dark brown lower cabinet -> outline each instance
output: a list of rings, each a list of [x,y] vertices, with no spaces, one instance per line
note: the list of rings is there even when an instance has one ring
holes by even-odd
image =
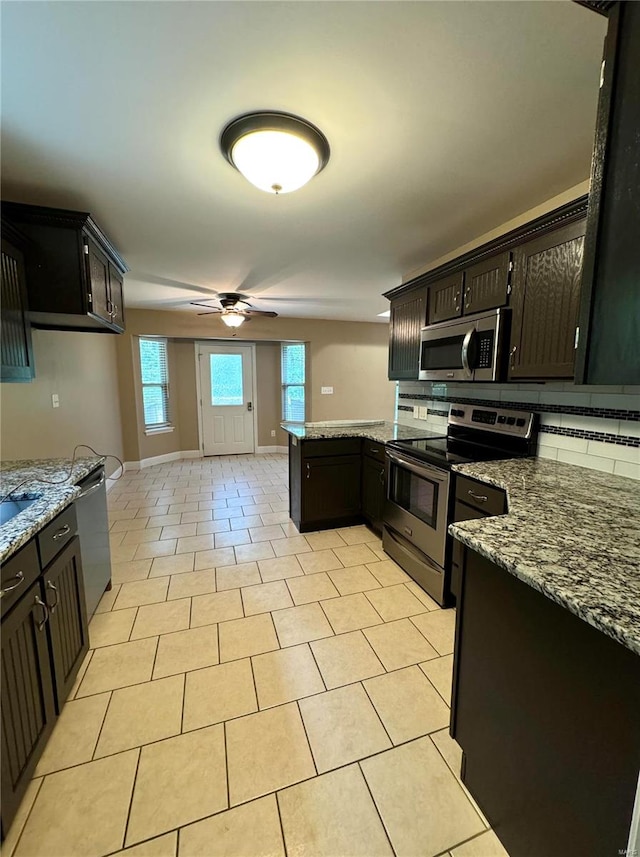
[[[81,564],[79,539],[76,537],[48,567],[42,579],[49,613],[48,626],[50,638],[57,709],[60,713],[83,659],[89,647],[84,587]]]
[[[462,778],[511,857],[582,855],[597,857],[626,854],[637,783],[640,754],[640,660],[639,656],[471,549],[464,549],[460,592],[457,605],[451,733],[463,749]]]
[[[50,734],[72,686],[88,647],[88,633],[79,539],[75,535],[49,564],[23,596],[2,616],[2,673],[0,698],[2,738],[1,775],[2,791],[1,824],[2,839],[6,835]]]
[[[359,518],[361,509],[360,498],[361,455],[346,455],[344,456],[311,458],[304,461],[303,476],[305,483],[305,490],[302,503],[303,517],[308,529],[314,529],[316,524],[321,523],[326,527],[339,525],[346,525],[350,522],[356,523]]]
[[[9,614],[3,618],[1,632],[2,650],[1,707],[2,739],[1,779],[2,787],[2,834],[4,838],[55,723],[56,715],[50,656],[50,647],[46,627],[47,609],[43,606],[41,584],[39,580],[28,591]]]
[[[385,464],[370,456],[362,455],[362,514],[372,528],[378,532],[382,531],[383,516],[386,488]]]

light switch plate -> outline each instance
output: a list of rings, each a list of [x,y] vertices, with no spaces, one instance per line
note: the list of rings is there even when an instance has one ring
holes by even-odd
[[[334,391],[332,386],[325,386],[321,387],[321,394],[327,394],[325,395],[333,394]]]
[[[415,419],[419,419],[419,406],[415,406],[414,404],[413,409],[413,418]]]
[[[54,408],[58,408],[59,406],[59,395],[57,394],[52,394],[51,398],[52,400],[52,407]]]
[[[419,419],[422,420],[427,420],[427,413],[428,415],[427,407],[420,407],[419,410]]]

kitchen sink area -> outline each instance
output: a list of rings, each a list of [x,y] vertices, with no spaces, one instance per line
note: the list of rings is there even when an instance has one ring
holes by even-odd
[[[7,499],[0,502],[0,526],[1,526],[13,519],[17,515],[29,508],[38,498],[36,497],[31,499],[15,500]]]

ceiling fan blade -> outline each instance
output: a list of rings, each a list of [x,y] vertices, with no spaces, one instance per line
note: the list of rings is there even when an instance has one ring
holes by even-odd
[[[197,313],[197,316],[205,316],[211,314],[220,314],[221,310],[216,309],[212,309],[210,312]]]
[[[241,313],[247,318],[256,316],[269,317],[277,317],[278,313],[271,311],[249,310],[242,310]]]
[[[202,301],[191,301],[190,304],[191,305],[207,308],[213,308],[210,303],[206,303]]]

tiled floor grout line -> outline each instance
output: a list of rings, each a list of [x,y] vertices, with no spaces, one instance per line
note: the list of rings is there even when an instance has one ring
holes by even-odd
[[[97,737],[92,752],[90,761],[96,760],[96,752],[99,746],[100,740],[111,704],[113,697],[114,691],[109,691],[109,696],[101,722]]]
[[[10,854],[3,854],[3,857],[12,857],[17,851],[23,834],[27,826],[30,817],[32,813],[45,780],[46,774],[41,779],[36,791],[33,801],[25,818],[22,827]]]
[[[310,753],[315,773],[315,776],[319,776],[318,766],[313,749],[313,747],[308,735],[307,728],[300,705],[300,699],[294,700],[303,729],[308,748]],[[306,779],[312,779],[311,777]]]
[[[428,737],[433,744],[449,770],[453,776],[458,787],[477,815],[484,828],[484,832],[489,829],[486,824],[481,814],[476,807],[474,799],[472,801],[466,791],[462,782],[460,773],[456,774],[437,744],[433,739],[432,735],[444,730],[440,729],[421,737]],[[453,848],[457,846],[449,846]]]
[[[365,683],[366,679],[364,679],[359,682],[362,686],[362,688],[371,706],[375,713],[377,718],[389,740],[392,749],[397,746],[390,734],[377,708],[366,687]],[[385,673],[386,675],[390,673]]]
[[[223,737],[225,756],[225,768],[226,790],[227,808],[231,809],[229,770],[229,756],[226,721],[222,723],[223,731]]]
[[[279,799],[279,792],[277,791],[273,794],[275,794],[275,799],[279,822],[282,841],[283,850],[285,857],[288,857],[288,851],[284,829],[284,825],[282,820],[282,816]]]
[[[393,845],[390,834],[384,821],[384,819],[373,794],[361,764],[362,760],[358,760],[355,764],[357,765],[370,797],[383,829],[391,850],[394,855],[397,853]]]
[[[132,783],[131,791],[123,836],[122,845],[122,849],[126,848],[128,831],[137,781],[137,779],[142,753],[142,747],[139,746],[134,775]]]

